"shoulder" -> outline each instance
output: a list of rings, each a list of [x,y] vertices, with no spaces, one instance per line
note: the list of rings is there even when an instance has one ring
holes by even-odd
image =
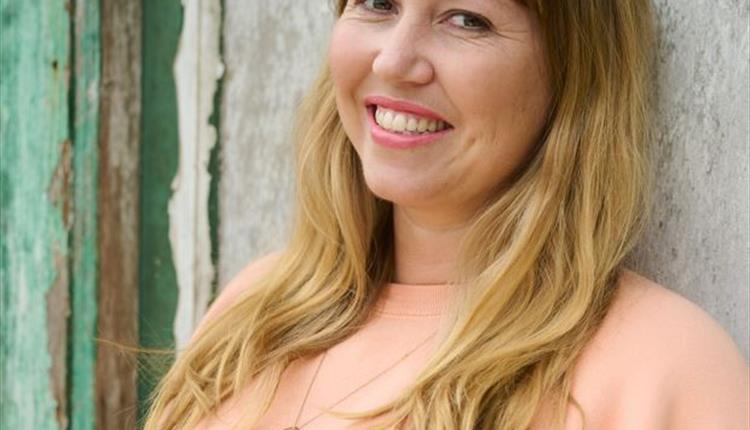
[[[723,353],[738,353],[736,346],[729,336],[719,324],[702,309],[684,297],[632,271],[625,271],[620,278],[617,292],[610,309],[597,336],[599,342],[606,342],[611,346],[615,345],[626,346],[622,343],[632,346],[638,345],[646,350],[662,354],[673,350],[663,358],[685,360],[685,357],[676,357],[677,353],[695,352],[707,346],[717,347]]]
[[[283,253],[279,251],[268,254],[249,263],[224,286],[205,314],[197,328],[193,337],[198,333],[202,331],[209,322],[215,319],[230,307],[245,293],[251,290],[258,280],[270,271]]]
[[[640,358],[646,358],[652,353],[655,361],[651,362],[654,366],[665,365],[682,367],[698,364],[702,360],[735,360],[744,367],[745,361],[734,342],[724,329],[705,311],[684,297],[632,271],[625,271],[621,276],[615,298],[599,332],[593,341],[593,348],[605,346],[609,348],[616,347],[619,351],[638,349]]]
[[[690,301],[660,285],[631,271],[625,271],[621,277],[613,303],[599,330],[584,351],[577,366],[573,393],[601,416],[626,415],[632,422],[633,428],[651,428],[645,422],[669,423],[668,428],[746,428],[750,385],[747,362],[729,335],[704,311]],[[606,406],[601,397],[603,392],[609,392]],[[722,426],[717,427],[718,420],[727,420]]]

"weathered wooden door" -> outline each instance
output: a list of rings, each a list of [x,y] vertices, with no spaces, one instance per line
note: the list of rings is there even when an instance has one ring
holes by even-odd
[[[178,118],[173,66],[183,19],[180,0],[129,1],[125,0],[0,0],[0,292],[0,429],[134,429],[149,392],[171,360],[171,354],[139,354],[129,347],[173,349],[177,286],[169,235],[169,216],[167,210],[178,161]]]

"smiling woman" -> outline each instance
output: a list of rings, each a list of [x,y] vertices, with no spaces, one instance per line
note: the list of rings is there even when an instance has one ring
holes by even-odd
[[[647,130],[652,21],[649,1],[568,1],[551,6],[542,1],[482,0],[339,0],[327,64],[300,108],[297,126],[297,209],[293,236],[283,251],[252,263],[224,289],[182,355],[159,386],[146,429],[340,429],[345,428],[468,429],[740,429],[748,427],[748,365],[727,335],[700,309],[668,290],[624,268],[623,263],[639,232],[648,195]]]
[[[499,192],[528,159],[542,133],[551,106],[551,91],[544,56],[542,35],[536,15],[528,8],[511,1],[443,2],[414,1],[410,2],[369,1],[349,2],[334,28],[330,52],[330,67],[339,115],[344,129],[359,157],[368,187],[379,197],[407,211],[430,211],[433,227],[463,225]],[[427,120],[437,120],[436,129],[419,131],[419,122],[427,126]]]

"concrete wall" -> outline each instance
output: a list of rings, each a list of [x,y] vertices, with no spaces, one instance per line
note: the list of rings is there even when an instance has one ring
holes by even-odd
[[[657,111],[656,174],[657,180],[652,222],[633,260],[636,269],[698,303],[723,325],[733,336],[747,356],[750,351],[748,321],[750,310],[750,196],[748,171],[750,124],[750,31],[748,27],[750,16],[750,2],[738,0],[708,1],[656,0],[661,37],[658,61],[659,99]]]
[[[633,257],[634,268],[692,299],[714,316],[733,336],[747,356],[749,350],[748,295],[750,273],[748,177],[748,139],[750,135],[749,2],[740,0],[707,1],[655,0],[660,24],[658,134],[656,145],[658,180],[653,219],[645,240]],[[290,119],[296,102],[315,74],[325,48],[332,20],[327,2],[225,0],[224,59],[227,67],[223,91],[221,135],[223,148],[220,199],[221,216],[219,278],[222,285],[250,259],[283,245],[291,200],[291,148],[289,144]]]

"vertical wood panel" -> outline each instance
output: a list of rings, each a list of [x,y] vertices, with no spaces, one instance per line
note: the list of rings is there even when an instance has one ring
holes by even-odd
[[[0,135],[2,152],[0,159],[0,202],[2,213],[0,224],[0,286],[2,293],[0,312],[0,426],[4,429],[61,429],[67,427],[66,364],[66,338],[69,307],[68,234],[72,218],[72,148],[69,119],[70,43],[70,18],[64,2],[47,0],[0,0]]]
[[[99,243],[100,277],[98,334],[100,338],[124,345],[138,345],[138,233],[139,147],[140,141],[141,5],[138,1],[105,0],[101,2],[102,50],[102,83],[99,146],[100,153],[99,230]],[[137,384],[137,368],[134,356],[104,342],[100,345],[96,368],[96,429],[132,429],[136,427]]]
[[[169,240],[169,222],[167,206],[171,195],[171,184],[177,170],[178,150],[177,103],[173,67],[182,21],[182,10],[177,0],[142,0],[142,50],[142,111],[140,180],[139,331],[140,344],[145,347],[162,348],[174,347],[173,324],[177,300],[177,282]],[[156,356],[146,356],[138,375],[139,417],[143,416],[148,395],[169,364],[169,360],[163,360]]]
[[[186,345],[199,321],[205,312],[211,298],[214,275],[214,268],[211,258],[211,239],[208,210],[211,176],[208,169],[212,151],[216,143],[217,135],[216,130],[209,122],[214,109],[214,98],[218,81],[223,73],[223,65],[220,59],[221,0],[183,0],[184,10],[184,20],[175,65],[175,76],[177,87],[180,143],[178,172],[173,182],[173,194],[169,203],[170,229],[170,240],[175,261],[179,290],[177,313],[174,325],[175,338],[178,349]]]
[[[80,0],[73,3],[74,11],[73,53],[74,59],[72,85],[74,109],[72,123],[73,144],[74,212],[71,242],[71,302],[69,356],[68,367],[70,372],[68,389],[70,402],[69,415],[71,428],[78,430],[93,430],[95,409],[94,395],[96,351],[97,281],[97,195],[98,153],[97,142],[100,82],[100,29],[98,0]]]

